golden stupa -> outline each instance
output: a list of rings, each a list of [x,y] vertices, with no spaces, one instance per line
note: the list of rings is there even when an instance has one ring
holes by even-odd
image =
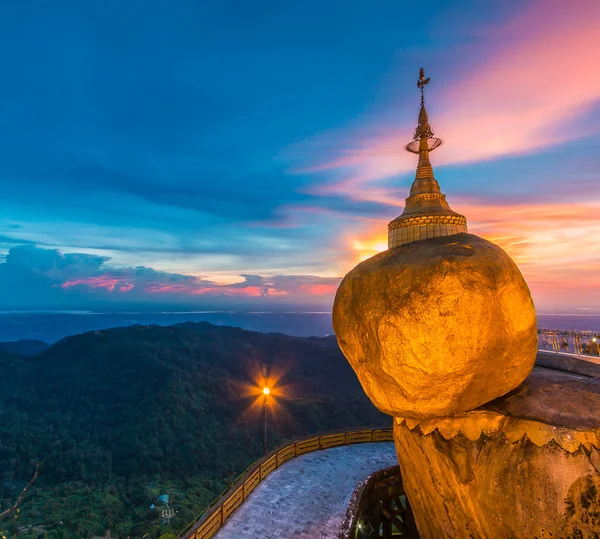
[[[451,209],[435,178],[428,154],[442,144],[442,140],[435,137],[430,124],[425,106],[424,89],[430,78],[425,79],[423,68],[417,84],[421,91],[421,106],[418,119],[418,124],[412,141],[406,146],[406,150],[419,155],[415,179],[412,185],[403,213],[388,224],[388,246],[391,248],[415,241],[442,236],[446,236],[468,231],[466,218]]]
[[[537,349],[536,316],[529,289],[516,265],[501,248],[486,240],[468,233],[465,217],[452,210],[441,192],[429,159],[429,153],[440,145],[441,141],[434,137],[425,107],[423,90],[428,81],[422,71],[417,85],[421,88],[421,107],[414,139],[405,149],[420,156],[416,174],[403,214],[389,224],[389,249],[363,262],[348,273],[338,288],[333,309],[333,324],[341,349],[354,369],[366,393],[380,410],[396,417],[419,418],[438,417],[471,410],[516,388],[529,374],[534,364]]]

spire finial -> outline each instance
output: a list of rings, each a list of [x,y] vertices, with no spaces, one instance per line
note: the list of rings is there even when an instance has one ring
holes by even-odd
[[[421,105],[418,120],[418,124],[415,133],[413,137],[413,141],[406,146],[406,150],[412,153],[419,154],[425,150],[431,151],[443,144],[440,139],[434,138],[434,134],[431,127],[425,107],[424,91],[425,87],[430,81],[431,77],[425,78],[424,69],[421,66],[417,86],[421,92]],[[419,142],[424,139],[423,143]]]
[[[425,79],[424,70],[423,66],[420,69],[419,78],[417,82],[417,86],[421,91],[421,106],[424,107],[424,91],[425,85],[429,84],[430,78]]]

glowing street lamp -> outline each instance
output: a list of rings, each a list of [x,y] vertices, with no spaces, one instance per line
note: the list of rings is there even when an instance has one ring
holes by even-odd
[[[267,452],[267,408],[268,404],[267,400],[270,393],[270,388],[268,387],[264,387],[263,389],[264,401],[264,453],[266,456]]]
[[[283,371],[272,373],[268,372],[266,368],[264,367],[253,375],[251,374],[252,383],[242,385],[242,394],[246,397],[252,397],[253,401],[243,414],[248,414],[248,418],[260,429],[262,419],[264,431],[264,453],[267,454],[268,448],[268,431],[269,413],[275,425],[275,421],[278,411],[281,407],[279,399],[285,399],[288,386],[282,386],[278,383],[285,373]]]

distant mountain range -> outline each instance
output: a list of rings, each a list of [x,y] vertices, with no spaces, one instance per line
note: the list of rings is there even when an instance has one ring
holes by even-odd
[[[138,325],[155,325],[167,326],[187,322],[208,322],[220,326],[233,326],[252,331],[267,332],[277,332],[300,337],[309,336],[325,336],[333,333],[331,313],[327,312],[144,312],[105,313],[83,312],[0,312],[0,341],[35,340],[53,343],[67,336],[110,328]],[[538,314],[538,327],[543,328],[556,328],[600,331],[600,311],[590,311],[583,314]]]
[[[263,438],[261,406],[249,409],[254,399],[248,394],[263,370],[280,377],[277,385],[285,392],[269,410],[269,447],[288,439],[320,431],[369,425],[389,426],[391,420],[373,408],[333,338],[305,338],[259,333],[204,323],[185,323],[172,326],[138,326],[95,331],[66,338],[50,346],[34,341],[0,345],[0,449],[0,504],[6,508],[30,477],[35,461],[42,463],[40,476],[22,506],[21,516],[16,521],[0,522],[10,536],[37,537],[46,530],[50,537],[88,537],[105,534],[109,528],[113,537],[156,537],[170,529],[177,531],[202,512],[208,502],[262,453]],[[158,495],[168,493],[177,516],[169,526],[158,525]]]
[[[37,340],[52,343],[65,337],[86,332],[111,328],[138,325],[158,325],[167,326],[187,322],[208,322],[220,326],[233,326],[252,331],[267,332],[277,332],[295,336],[325,336],[332,333],[331,313],[277,312],[201,312],[132,312],[118,313],[70,312],[0,312],[0,341]]]

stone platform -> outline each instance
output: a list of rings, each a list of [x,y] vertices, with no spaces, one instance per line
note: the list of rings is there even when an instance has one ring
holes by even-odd
[[[254,490],[247,500],[230,518],[225,525],[214,537],[221,539],[265,539],[300,538],[311,539],[324,538],[333,539],[337,538],[352,493],[358,482],[375,471],[397,464],[397,458],[393,442],[383,443],[379,442],[342,446],[306,454],[289,461],[273,472]]]
[[[571,354],[565,354],[548,351],[538,351],[536,362],[536,366],[577,374],[589,377],[600,378],[600,357],[588,356],[578,356]]]
[[[523,384],[511,392],[475,410],[450,417],[421,420],[396,418],[394,433],[404,485],[412,506],[421,536],[430,539],[464,538],[499,539],[528,537],[547,538],[590,538],[600,536],[600,379],[536,367]]]

